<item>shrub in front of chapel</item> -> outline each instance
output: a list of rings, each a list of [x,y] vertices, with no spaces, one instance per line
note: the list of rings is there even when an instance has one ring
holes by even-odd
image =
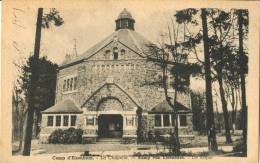
[[[66,140],[65,138],[66,142],[64,143],[71,144],[78,144],[82,142],[82,140],[83,130],[81,129],[70,128],[64,131],[65,132]]]
[[[61,130],[63,129],[58,129],[52,132],[50,136],[49,137],[48,142],[52,144],[77,144],[82,142],[83,129],[82,131],[82,129],[68,128],[70,129]]]
[[[64,131],[61,129],[57,129],[51,133],[48,139],[48,142],[52,144],[55,144],[64,143]]]

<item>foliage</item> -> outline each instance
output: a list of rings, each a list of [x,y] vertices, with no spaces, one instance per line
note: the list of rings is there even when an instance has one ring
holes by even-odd
[[[177,23],[181,24],[184,23],[188,23],[192,22],[191,23],[196,25],[198,24],[196,19],[194,19],[194,15],[196,15],[198,11],[199,10],[197,10],[193,8],[189,8],[187,9],[178,11],[175,15]]]
[[[176,137],[176,133],[175,135],[172,131],[170,134],[170,136],[168,140],[166,140],[166,144],[168,145],[170,152],[171,153],[174,155],[178,156],[179,154],[180,156],[180,151],[175,149],[177,145],[177,142],[178,144]]]
[[[38,62],[38,66],[39,70],[38,69],[39,76],[38,80],[36,82],[36,89],[34,92],[34,97],[33,97],[36,116],[36,124],[40,122],[41,118],[40,116],[40,112],[54,105],[56,85],[56,75],[57,75],[56,71],[58,67],[57,64],[54,63],[49,60],[48,60],[46,56],[44,56],[40,58]],[[34,57],[30,56],[28,59],[26,64],[21,67],[22,71],[22,73],[20,77],[20,86],[24,93],[25,97],[27,101],[29,96],[28,94],[30,91],[31,80],[32,70],[32,66],[34,61]],[[39,131],[39,129],[37,129],[36,134],[37,135]]]
[[[54,144],[74,144],[81,143],[82,141],[83,130],[82,129],[68,128],[70,129],[61,130],[63,129],[58,129],[52,132],[48,139],[48,142]]]
[[[234,146],[233,148],[233,152],[240,152],[244,155],[242,156],[246,156],[247,150],[247,145],[243,143],[243,140],[239,140]]]
[[[50,23],[53,22],[54,22],[54,25],[57,26],[61,26],[64,22],[62,18],[61,16],[60,18],[59,11],[54,8],[52,8],[49,13],[44,15],[42,18],[42,27],[44,28],[48,28],[50,27]]]
[[[206,125],[205,102],[205,94],[198,92],[191,91],[191,101],[193,116],[193,127],[195,131],[199,131],[200,134],[205,134],[206,132]]]

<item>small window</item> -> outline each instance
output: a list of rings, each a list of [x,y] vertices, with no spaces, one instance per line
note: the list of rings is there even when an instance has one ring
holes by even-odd
[[[66,91],[69,91],[69,84],[70,80],[68,79],[67,78]]]
[[[70,86],[69,90],[72,91],[73,83],[73,78],[71,78],[70,81]]]
[[[105,53],[105,59],[109,59],[110,57],[110,50],[106,50]]]
[[[171,114],[171,118],[172,126],[175,126],[174,114]]]
[[[161,115],[155,115],[155,126],[157,127],[161,127],[162,126],[161,121]]]
[[[63,87],[63,92],[67,91],[66,90],[66,80],[64,80]]]
[[[77,88],[77,77],[74,77],[74,88],[72,89],[76,90]]]
[[[88,116],[86,119],[86,125],[89,126],[94,126],[94,117],[92,116]]]
[[[180,115],[179,119],[180,117],[180,126],[187,126],[187,119],[186,115]]]
[[[118,58],[118,48],[114,47],[116,48],[113,48],[113,52],[114,60],[117,60]]]
[[[103,72],[104,70],[105,72],[105,65],[103,65],[101,67]]]
[[[47,121],[47,126],[53,126],[53,116],[48,116]]]
[[[71,126],[76,126],[76,117],[77,116],[73,115],[71,117]]]
[[[126,117],[126,125],[129,126],[134,126],[134,117]]]
[[[64,115],[63,118],[63,126],[68,126],[68,122],[69,116],[68,115]]]
[[[121,56],[124,56],[125,54],[125,50],[123,48],[121,51]]]
[[[56,116],[56,126],[61,126],[61,116]]]
[[[163,114],[163,122],[165,127],[166,127],[170,126],[170,122],[169,115],[165,114],[164,116]]]

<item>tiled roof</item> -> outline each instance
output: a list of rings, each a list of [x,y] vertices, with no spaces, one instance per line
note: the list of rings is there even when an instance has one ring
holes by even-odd
[[[127,19],[132,19],[132,16],[130,12],[125,9],[127,8],[124,8],[122,12],[119,14],[118,19],[124,19],[129,18]]]
[[[78,107],[77,107],[73,101],[69,99],[63,101],[59,103],[58,103],[51,107],[41,112],[44,113],[82,113],[83,111]]]
[[[86,51],[82,54],[78,56],[78,57],[68,61],[64,61],[60,66],[65,66],[65,65],[80,61],[81,60],[90,58],[91,56],[95,54],[101,49],[110,43],[114,40],[117,39],[117,41],[121,43],[144,57],[146,56],[142,53],[148,51],[148,49],[147,45],[149,45],[152,43],[146,39],[142,36],[133,30],[125,29],[121,29],[116,31],[109,36],[104,39]]]

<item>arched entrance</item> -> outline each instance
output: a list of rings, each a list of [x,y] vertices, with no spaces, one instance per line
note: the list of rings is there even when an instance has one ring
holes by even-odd
[[[97,105],[97,109],[100,113],[98,117],[98,137],[103,138],[121,138],[123,134],[123,117],[121,113],[123,112],[123,105],[119,99],[115,97],[108,96],[100,100],[99,104]]]
[[[98,116],[98,136],[101,138],[121,138],[123,134],[123,119],[122,115],[118,114],[102,114]]]

